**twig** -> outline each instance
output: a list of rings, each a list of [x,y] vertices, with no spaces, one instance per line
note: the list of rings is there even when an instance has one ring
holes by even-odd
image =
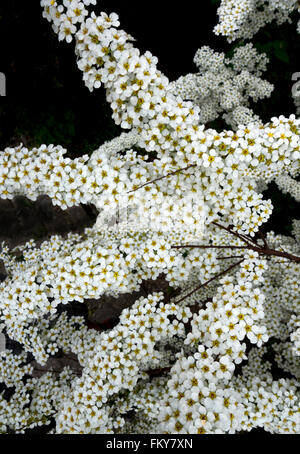
[[[253,239],[247,235],[243,234],[239,234],[241,238],[243,237],[246,241],[250,242],[255,245],[257,246],[257,241],[254,239]]]
[[[249,242],[249,241],[245,239],[242,235],[235,232],[229,228],[219,224],[215,221],[211,223],[213,224],[220,228],[237,237],[240,239],[249,246],[252,247],[252,246]]]
[[[236,246],[232,245],[228,246],[208,245],[174,245],[170,247],[175,249],[186,248],[200,248],[207,249],[205,248],[220,249],[249,249],[249,246]]]
[[[200,285],[194,289],[189,293],[174,303],[176,304],[181,302],[185,299],[190,296],[197,291],[211,282],[216,279],[217,279],[225,274],[235,267],[239,265],[244,259],[244,258],[229,267],[225,270],[219,273],[212,278]]]
[[[272,249],[269,247],[261,247],[257,245],[252,245],[243,238],[238,234],[234,232],[227,227],[221,225],[215,222],[212,223],[235,236],[240,238],[243,242],[247,244],[247,246],[232,246],[234,245],[229,246],[199,245],[185,245],[171,246],[171,248],[201,248],[206,249],[204,248],[225,249],[249,249],[257,252],[262,255],[282,257],[294,262],[300,263],[300,257],[286,252],[282,252],[277,250]]]
[[[230,256],[228,257],[218,257],[217,260],[224,260],[238,258],[243,258],[243,256]]]
[[[177,173],[188,169],[197,165],[195,163],[184,168],[179,169],[175,171],[171,172],[168,174],[155,179],[151,181],[147,182],[140,186],[130,191],[127,192],[129,193],[134,192],[139,189],[143,187],[153,183],[169,176],[171,176],[177,174]]]
[[[259,237],[263,240],[264,246],[265,248],[269,248],[269,246],[266,239],[265,235],[261,234],[263,233],[259,231],[258,233]]]

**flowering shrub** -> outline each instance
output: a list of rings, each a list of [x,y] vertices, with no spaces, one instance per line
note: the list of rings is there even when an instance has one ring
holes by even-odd
[[[300,9],[298,0],[287,0],[283,1],[279,0],[239,0],[238,2],[233,0],[221,0],[221,4],[218,11],[220,21],[214,30],[216,34],[221,34],[227,37],[230,42],[240,38],[252,38],[264,25],[276,20],[278,25],[291,20],[289,16],[295,11]],[[297,26],[298,33],[300,30],[300,19]]]
[[[200,107],[199,119],[202,124],[217,119],[220,112],[225,111],[223,117],[229,125],[235,128],[242,124],[247,124],[251,122],[259,121],[259,117],[248,107],[248,97],[256,101],[260,98],[269,97],[274,87],[268,82],[263,80],[259,77],[266,68],[268,60],[265,54],[259,54],[250,42],[249,44],[236,48],[231,59],[225,59],[224,53],[216,53],[207,46],[200,48],[195,55],[194,61],[199,69],[199,74],[189,74],[170,84],[174,86],[174,92],[183,98],[191,100]]]
[[[10,199],[21,194],[35,201],[40,194],[48,194],[56,205],[64,209],[80,203],[93,203],[99,212],[96,223],[82,234],[70,233],[65,239],[56,235],[38,245],[32,240],[12,250],[3,243],[1,255],[7,274],[0,286],[0,325],[6,336],[22,345],[20,355],[7,350],[0,353],[0,380],[4,385],[0,398],[0,432],[22,432],[40,425],[54,424],[48,433],[238,433],[260,427],[271,433],[300,433],[299,385],[300,331],[299,295],[300,247],[299,220],[293,222],[293,236],[262,234],[260,227],[269,220],[273,207],[271,201],[263,198],[263,190],[272,181],[299,201],[299,139],[300,121],[295,115],[274,117],[265,125],[249,107],[249,98],[255,101],[271,94],[272,85],[260,78],[268,60],[249,44],[236,49],[231,60],[207,47],[200,48],[194,57],[200,73],[188,75],[172,83],[156,68],[157,60],[149,51],[142,54],[133,46],[134,38],[122,30],[116,13],[95,15],[87,8],[97,0],[42,0],[43,15],[51,24],[59,39],[75,44],[78,68],[82,71],[84,84],[92,91],[103,86],[115,123],[128,130],[88,155],[73,159],[64,157],[66,150],[58,145],[45,145],[29,150],[23,146],[5,149],[0,155],[0,197]],[[122,311],[117,325],[106,331],[89,329],[83,317],[67,315],[58,309],[69,303],[139,291],[144,280],[153,280],[162,275],[177,295],[168,298],[164,292],[156,292],[137,298],[132,306]],[[269,1],[268,9],[254,13],[261,1],[223,1],[219,10],[221,22],[214,30],[232,39],[242,36],[249,39],[264,23],[275,18],[286,19],[298,3]],[[78,359],[79,369],[66,366],[62,372],[49,371],[39,377],[33,376],[33,362],[45,366],[56,354],[73,355]],[[220,132],[206,128],[203,124],[221,115],[233,129]],[[275,378],[274,363],[284,371],[284,377]]]

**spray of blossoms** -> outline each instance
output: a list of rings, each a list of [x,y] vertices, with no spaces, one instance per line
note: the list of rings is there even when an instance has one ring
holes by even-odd
[[[273,118],[265,125],[247,107],[247,100],[269,96],[272,87],[260,78],[267,61],[249,45],[237,50],[230,62],[204,46],[194,57],[202,74],[172,83],[156,68],[157,60],[149,51],[142,55],[133,45],[134,39],[122,30],[116,14],[94,13],[87,8],[97,0],[42,0],[43,15],[51,24],[59,39],[75,45],[77,65],[89,90],[104,87],[114,121],[128,132],[101,146],[90,155],[71,160],[64,157],[66,150],[52,144],[29,150],[23,146],[5,149],[0,155],[0,197],[11,199],[20,193],[32,200],[45,193],[62,209],[81,203],[93,203],[99,212],[96,224],[81,234],[70,234],[65,238],[56,235],[38,245],[32,240],[11,250],[2,243],[1,256],[8,276],[0,285],[0,322],[4,334],[21,345],[22,353],[1,352],[0,379],[5,388],[0,393],[0,431],[21,433],[40,425],[55,424],[48,433],[165,433],[169,434],[240,433],[259,427],[271,433],[299,433],[299,285],[300,257],[299,222],[294,220],[292,237],[269,233],[262,236],[260,227],[269,219],[273,206],[262,194],[265,185],[274,180],[283,191],[288,191],[299,201],[297,187],[293,185],[300,173],[299,146],[300,120],[294,116]],[[163,276],[176,295],[168,298],[165,292],[156,292],[137,298],[131,307],[122,311],[117,325],[108,331],[89,329],[83,317],[68,317],[63,310],[66,304],[104,296],[112,297],[141,290],[143,281]],[[46,366],[58,354],[75,356],[77,368],[65,367],[62,372],[48,371],[40,377],[33,376],[34,365]],[[261,3],[248,0],[235,19],[233,31],[247,29],[248,13]],[[221,132],[203,127],[216,114],[222,113],[232,129]],[[268,348],[277,363],[291,378],[273,379]],[[224,72],[224,89],[212,86],[212,73],[219,68]],[[223,23],[232,12],[233,1],[221,3]],[[208,88],[213,91],[212,108],[200,91]],[[286,1],[286,18],[296,5]],[[252,63],[246,58],[245,51],[254,56]],[[145,151],[142,156],[133,148],[137,146]],[[279,2],[269,1],[270,10]],[[223,33],[231,39],[236,35]]]

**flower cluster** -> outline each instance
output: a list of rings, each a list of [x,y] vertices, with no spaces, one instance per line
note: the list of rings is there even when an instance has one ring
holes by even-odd
[[[300,356],[300,319],[299,315],[294,315],[294,313],[291,317],[289,325],[292,333],[291,332],[290,338],[294,345],[293,346],[293,351],[295,355]]]
[[[177,81],[170,83],[173,93],[179,95],[182,99],[191,101],[200,107],[199,121],[204,124],[217,118],[221,115],[232,128],[237,128],[238,125],[259,122],[259,118],[249,107],[249,99],[255,101],[270,96],[274,86],[260,78],[261,74],[265,71],[268,60],[265,54],[259,54],[251,43],[244,46],[238,47],[234,50],[232,58],[226,59],[224,53],[217,53],[207,46],[200,47],[194,58],[194,62],[199,69],[198,73],[180,77]]]
[[[177,196],[201,198],[197,211],[202,209],[204,201],[208,222],[214,220],[217,212],[233,223],[238,231],[252,234],[258,230],[260,223],[269,218],[271,205],[256,192],[256,180],[265,179],[270,182],[276,176],[284,172],[294,176],[299,173],[299,139],[298,130],[299,122],[294,116],[273,118],[272,122],[263,126],[253,123],[239,126],[236,132],[230,131],[219,133],[213,129],[205,131],[200,122],[200,108],[172,93],[170,82],[156,67],[157,59],[147,52],[143,55],[132,44],[132,38],[125,32],[116,28],[119,24],[116,15],[107,16],[103,12],[100,16],[90,13],[74,33],[78,66],[82,70],[84,83],[92,90],[103,84],[106,90],[107,100],[111,105],[115,122],[125,129],[131,129],[138,140],[137,145],[147,152],[155,152],[158,159],[142,164],[143,170],[137,169],[133,189],[161,176],[188,168],[188,171],[167,180],[161,180],[154,185],[145,186],[134,194],[139,203],[152,205],[159,192],[162,196],[175,189]],[[117,182],[118,186],[111,189],[109,175],[100,191],[94,173],[102,172],[99,168],[93,169],[97,162],[93,157],[84,169],[90,168],[82,184],[93,185],[96,198],[101,190],[106,190],[99,207],[113,203],[114,195],[131,189],[131,183],[127,184],[122,180]],[[265,65],[265,57],[257,57],[252,65],[243,57],[241,63],[259,77]],[[51,172],[58,193],[56,199],[62,205],[75,202],[73,197],[67,201],[62,179],[58,174],[58,182]],[[78,182],[72,181],[75,177],[71,175],[72,192],[90,200],[90,190],[76,192]],[[127,157],[113,156],[112,160],[121,160],[124,164],[115,167],[126,166],[132,153],[129,149]],[[4,191],[14,186],[4,172]],[[56,3],[48,0],[42,4],[46,8],[57,8]],[[242,50],[232,59],[232,64],[237,66]],[[68,164],[64,172],[70,173]],[[51,14],[47,18],[53,22]],[[159,209],[160,213],[168,211]],[[250,93],[254,97],[258,94]]]
[[[276,183],[283,193],[289,193],[296,201],[300,201],[300,182],[295,180],[287,174],[283,174],[281,175],[280,175],[275,179]]]
[[[297,0],[247,0],[222,0],[219,9],[218,7],[219,24],[215,26],[214,31],[218,36],[220,34],[226,37],[229,42],[233,41],[240,38],[249,39],[253,37],[262,27],[275,20],[278,25],[290,20],[290,16],[292,12],[299,8],[299,4]],[[297,29],[299,29],[299,21]]]
[[[72,41],[72,35],[76,32],[77,28],[84,20],[88,13],[86,6],[97,4],[97,0],[64,0],[61,4],[55,0],[41,0],[41,5],[43,8],[43,17],[52,23],[54,32],[58,34],[59,41],[66,40],[68,43]]]
[[[41,194],[46,193],[53,199],[53,203],[65,208],[80,203],[93,203],[101,210],[107,209],[111,215],[115,209],[130,205],[130,199],[137,208],[148,210],[149,219],[155,219],[155,212],[166,218],[161,220],[160,225],[175,217],[168,210],[168,205],[173,205],[174,213],[185,207],[184,222],[192,212],[193,226],[199,224],[199,220],[210,222],[218,218],[217,213],[221,213],[223,220],[231,221],[238,231],[252,234],[258,230],[259,226],[269,218],[272,206],[255,188],[262,178],[268,182],[281,174],[288,174],[295,177],[299,172],[299,139],[298,133],[299,121],[292,116],[288,119],[281,117],[262,127],[251,124],[246,127],[239,127],[236,132],[229,131],[220,133],[210,129],[206,134],[201,128],[194,138],[194,143],[201,151],[197,152],[189,143],[183,152],[172,153],[167,157],[148,162],[145,156],[139,156],[131,149],[126,151],[124,155],[113,155],[100,149],[95,151],[89,159],[87,155],[73,160],[63,157],[65,150],[60,147],[45,146],[29,151],[25,147],[7,148],[1,156],[0,178],[1,198],[12,198],[18,194],[23,194],[34,200]],[[169,203],[167,196],[173,197],[173,202]],[[189,209],[192,202],[193,210]]]
[[[195,57],[201,75],[189,75],[173,84],[156,68],[157,59],[148,52],[142,55],[133,45],[133,38],[119,27],[117,14],[91,13],[86,8],[96,0],[42,0],[43,14],[51,23],[60,40],[74,41],[78,65],[86,85],[92,90],[103,86],[116,123],[129,131],[101,146],[90,155],[74,159],[66,158],[63,147],[51,145],[28,150],[24,147],[6,148],[0,157],[0,197],[11,199],[19,193],[33,200],[46,192],[55,204],[63,208],[83,203],[95,204],[99,212],[96,224],[82,233],[70,233],[65,238],[55,235],[38,245],[32,240],[11,249],[3,242],[0,254],[7,276],[0,284],[0,328],[7,337],[19,343],[22,353],[17,355],[8,350],[0,353],[0,431],[23,433],[28,429],[55,422],[49,433],[173,433],[177,434],[236,433],[259,427],[271,433],[300,433],[299,342],[299,283],[300,261],[299,220],[293,223],[293,237],[269,233],[261,238],[259,229],[269,218],[273,207],[270,200],[264,200],[262,192],[272,180],[299,200],[297,177],[300,171],[299,118],[280,116],[263,125],[247,107],[248,98],[255,100],[270,94],[271,85],[261,79],[267,60],[250,45],[238,48],[230,60],[206,47],[200,48]],[[132,306],[121,312],[117,325],[108,330],[91,330],[83,317],[66,315],[66,304],[141,291],[142,283],[162,276],[169,286],[165,293],[155,292],[136,299]],[[246,0],[238,2],[223,1],[219,10],[222,21],[218,30],[231,39],[252,33],[271,17],[286,21],[296,2]],[[57,356],[72,354],[76,368],[66,367],[60,372],[49,370],[40,377],[36,376],[36,364],[46,367]],[[219,132],[202,125],[219,112],[235,130]],[[274,379],[271,373],[272,361],[291,378]],[[249,21],[249,11],[257,23],[254,28]],[[228,17],[235,21],[225,28]],[[175,288],[177,296],[167,297]]]
[[[56,414],[56,409],[61,401],[64,400],[69,393],[71,384],[75,377],[71,369],[67,367],[58,375],[48,372],[44,374],[39,378],[34,377],[30,377],[33,368],[27,361],[27,354],[24,352],[18,355],[12,354],[10,351],[0,352],[0,381],[6,385],[5,390],[0,393],[0,433],[25,433],[25,429],[31,429],[35,427],[49,424],[52,416]],[[6,391],[10,391],[12,387],[14,391],[10,398],[5,395]]]
[[[300,220],[294,219],[293,222],[293,227],[292,231],[296,241],[299,245],[300,241]]]
[[[63,316],[55,317],[57,303],[100,295],[91,285],[91,279],[96,276],[95,283],[100,279],[105,293],[109,293],[108,287],[117,294],[124,283],[124,274],[119,270],[123,260],[118,259],[115,247],[100,249],[95,240],[104,244],[105,235],[96,234],[92,245],[92,229],[85,229],[90,242],[85,242],[77,234],[69,235],[69,242],[55,237],[41,245],[42,253],[30,242],[22,251],[31,271],[39,285],[44,284],[45,296],[58,290],[65,299],[48,298],[48,305],[44,310],[50,311],[50,318],[56,322],[52,329],[42,315],[32,324],[29,317],[24,323],[5,320],[7,334],[23,344],[25,349],[35,355],[39,363],[44,364],[47,359],[61,349],[74,352],[83,368],[84,380],[76,379],[72,383],[72,395],[68,395],[62,402],[62,407],[55,407],[59,433],[108,433],[117,429],[122,431],[137,430],[135,422],[134,427],[124,421],[124,414],[133,409],[140,409],[140,430],[144,432],[149,417],[152,422],[152,430],[157,433],[221,433],[252,429],[254,422],[241,416],[247,411],[243,406],[240,395],[227,409],[227,398],[237,394],[228,388],[235,366],[247,358],[245,338],[258,347],[267,341],[270,335],[285,340],[286,336],[274,331],[281,315],[283,298],[286,297],[285,309],[297,313],[298,307],[293,291],[291,269],[285,269],[284,260],[272,259],[267,269],[266,261],[259,258],[257,253],[246,254],[236,275],[224,277],[208,291],[200,291],[189,298],[189,289],[200,281],[208,281],[220,271],[219,258],[224,257],[222,269],[227,267],[224,262],[235,264],[236,260],[230,258],[231,251],[221,250],[217,255],[215,251],[179,249],[180,254],[172,253],[165,240],[141,238],[134,252],[135,236],[125,238],[119,234],[118,253],[126,253],[128,263],[138,272],[130,276],[138,279],[129,291],[139,288],[137,283],[148,277],[156,277],[163,269],[171,283],[180,285],[186,298],[180,303],[171,300],[171,305],[161,304],[162,294],[138,300],[131,308],[122,312],[119,325],[107,334],[88,330],[81,318],[75,317],[69,321]],[[119,371],[123,370],[123,363],[113,366],[107,355],[106,341],[110,345],[109,350],[121,358],[121,346],[124,341],[126,345],[133,338],[145,340],[145,330],[151,327],[153,349],[155,344],[159,351],[149,353],[145,366],[141,360],[136,365],[132,391],[134,396],[130,397],[120,388],[110,388],[99,382],[102,368],[107,371],[106,379],[110,383],[113,375],[118,383]],[[140,371],[154,369],[158,367],[169,367],[171,379],[159,380],[152,393],[151,404],[145,413],[145,407],[149,397],[148,393],[140,390],[143,382],[148,377]],[[6,250],[5,263],[11,277],[11,285],[6,278],[3,292],[11,287],[19,274],[25,275],[26,263],[14,274],[15,260],[9,261],[9,254]],[[158,252],[161,245],[166,249],[168,266],[161,268],[157,262],[151,264],[151,246]],[[230,235],[211,232],[206,240],[222,247],[229,243]],[[264,283],[263,275],[272,279],[274,290],[270,289],[267,303],[261,290]],[[192,394],[184,395],[183,388],[191,392],[191,385],[184,382],[188,379],[199,384],[203,396],[201,401],[195,400],[196,392],[200,395],[200,390],[195,388]],[[97,276],[94,257],[98,263],[102,256],[110,265]],[[26,307],[22,293],[17,292],[21,302],[18,318],[22,318]],[[299,245],[284,242],[284,249],[299,253]],[[128,359],[140,360],[134,341]],[[176,375],[185,385],[175,388],[179,395],[174,395],[173,380]],[[45,353],[38,355],[35,350],[39,339]],[[237,239],[230,243],[243,251],[243,242]],[[168,400],[162,405],[155,404],[158,394]],[[26,346],[26,332],[32,340],[31,349]],[[91,379],[94,384],[86,393],[82,393]],[[97,367],[94,363],[97,350],[101,352]],[[62,263],[64,257],[73,263],[72,267]],[[117,394],[112,401],[102,393]],[[140,249],[141,253],[136,263],[131,261]],[[196,304],[197,309],[192,318],[190,308]],[[107,236],[111,247],[113,236],[110,232]],[[156,273],[141,273],[143,267]],[[278,281],[278,274],[285,272],[282,281]],[[285,369],[295,371],[290,365],[283,364]],[[207,303],[204,309],[201,303],[207,299],[212,301]],[[99,403],[91,402],[99,393]],[[296,275],[300,266],[292,265]],[[217,401],[206,396],[220,396]],[[268,242],[277,241],[269,235]],[[123,275],[119,282],[116,273]],[[111,266],[116,261],[116,272]],[[203,423],[208,417],[208,421],[204,429]],[[13,305],[7,313],[13,313]],[[172,314],[172,323],[167,316]],[[84,255],[86,265],[82,267]],[[59,239],[61,251],[57,246]],[[275,307],[279,313],[274,314]]]
[[[100,231],[96,229],[86,229],[83,237],[77,234],[70,234],[64,239],[54,235],[37,249],[33,241],[17,248],[21,258],[4,247],[1,256],[9,276],[0,286],[1,298],[1,319],[10,337],[23,345],[26,351],[31,352],[39,362],[45,363],[50,354],[54,354],[52,336],[46,335],[44,327],[36,323],[47,314],[56,315],[58,305],[76,300],[82,302],[86,299],[98,298],[104,294],[115,296],[119,294],[139,290],[141,282],[148,279],[154,279],[164,272],[171,286],[180,286],[196,278],[207,281],[220,271],[222,267],[216,252],[203,250],[186,254],[184,249],[171,249],[170,240],[176,243],[185,241],[186,235],[184,231],[170,236],[169,232],[165,233],[152,231],[144,232],[128,232],[125,236],[123,231]],[[220,241],[220,237],[211,233],[212,242]]]
[[[182,310],[174,305],[161,303],[162,294],[158,293],[145,298],[141,298],[129,309],[123,310],[118,326],[112,329],[108,334],[103,333],[93,336],[94,340],[93,356],[84,361],[85,366],[82,376],[74,381],[71,392],[71,396],[63,403],[57,417],[57,433],[109,433],[117,428],[121,428],[124,423],[124,418],[121,413],[129,411],[127,406],[114,399],[115,396],[122,400],[121,396],[128,391],[134,390],[139,378],[145,378],[148,369],[159,367],[161,354],[155,347],[161,339],[175,336],[182,336],[184,327],[182,323],[176,323],[176,317],[180,319],[184,316],[187,321],[190,315],[188,309]],[[80,349],[80,343],[76,349],[76,341],[73,342],[75,352]],[[90,346],[86,342],[84,352]],[[169,320],[171,315],[173,320]]]

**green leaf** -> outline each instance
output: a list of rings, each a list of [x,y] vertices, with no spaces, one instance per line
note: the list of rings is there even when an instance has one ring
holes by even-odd
[[[289,57],[286,51],[287,50],[281,49],[274,49],[274,53],[275,57],[276,57],[280,60],[286,63],[289,63],[290,61]]]
[[[273,56],[285,63],[289,63],[290,61],[289,54],[288,56],[287,49],[287,45],[286,41],[282,40],[276,40],[263,44],[259,43],[259,42],[255,44],[255,46],[258,51],[266,53],[268,57],[272,57]]]

